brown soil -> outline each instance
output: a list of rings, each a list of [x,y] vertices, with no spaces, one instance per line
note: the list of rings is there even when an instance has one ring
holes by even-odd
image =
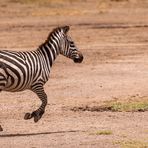
[[[69,33],[77,45],[84,55],[84,62],[81,64],[74,64],[72,61],[61,56],[58,57],[51,71],[50,78],[45,87],[48,97],[48,103],[45,114],[38,123],[34,123],[33,120],[25,121],[23,118],[26,112],[30,112],[37,108],[41,103],[37,97],[32,92],[28,91],[20,92],[16,93],[2,92],[0,99],[0,124],[4,130],[0,134],[0,148],[19,148],[58,147],[68,147],[89,147],[102,148],[127,147],[133,146],[137,147],[148,147],[148,112],[123,112],[97,111],[81,110],[73,111],[72,108],[90,105],[98,106],[105,101],[116,100],[148,100],[148,6],[147,0],[140,1],[136,0],[88,0],[82,1],[78,0],[74,1],[67,0],[63,0],[47,2],[47,0],[39,0],[34,2],[29,0],[25,3],[21,0],[1,0],[0,5],[0,49],[15,50],[31,50],[36,48],[45,40],[49,33],[54,27],[64,25],[70,25],[71,29]],[[111,131],[111,134],[97,134],[99,131]]]

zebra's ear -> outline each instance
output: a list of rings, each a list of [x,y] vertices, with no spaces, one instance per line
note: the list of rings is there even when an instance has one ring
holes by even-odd
[[[65,26],[61,28],[63,29],[63,31],[65,34],[69,31],[70,27],[69,26]]]

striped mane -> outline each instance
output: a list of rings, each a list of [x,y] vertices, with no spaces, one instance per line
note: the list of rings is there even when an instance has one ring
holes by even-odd
[[[56,27],[58,28],[54,28],[49,34],[47,38],[44,42],[45,43],[43,43],[38,47],[40,48],[46,44],[50,42],[48,41],[52,38],[51,37],[53,34],[61,29],[61,27]]]
[[[51,38],[51,37],[54,33],[59,31],[59,32],[63,30],[63,34],[64,32],[66,34],[70,28],[69,26],[61,26],[63,27],[58,27],[53,29],[49,34],[47,38],[44,43],[39,46],[40,47],[48,43]]]
[[[53,34],[54,33],[62,29],[60,28],[62,27],[56,27],[58,28],[54,28],[49,34],[47,38],[47,40],[51,40],[50,39]]]

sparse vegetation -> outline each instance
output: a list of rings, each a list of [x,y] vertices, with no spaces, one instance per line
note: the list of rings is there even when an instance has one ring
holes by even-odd
[[[121,146],[121,148],[147,148],[148,146],[148,142],[145,142],[133,140],[130,140],[126,141],[117,141],[112,143],[115,144],[116,146],[116,144]]]
[[[131,100],[129,101],[116,101],[112,100],[114,101],[108,101],[103,103],[103,105],[97,106],[89,106],[75,107],[70,110],[75,111],[99,111],[97,112],[105,111],[120,112],[141,112],[148,111],[148,100],[138,101]]]
[[[82,0],[7,0],[9,1],[9,3],[18,4],[26,6],[30,6],[34,8],[35,9],[30,10],[29,14],[31,14],[31,16],[61,16],[65,15],[66,16],[83,15],[89,15],[94,12],[90,9],[89,4],[86,3],[86,0],[80,1]],[[98,11],[97,11],[98,13],[100,12]],[[40,9],[37,8],[39,7]]]
[[[113,134],[111,130],[99,130],[101,131],[97,131],[93,133],[90,134],[92,135],[112,135]]]
[[[138,102],[112,102],[106,106],[109,106],[111,109],[111,111],[115,111],[124,112],[122,111],[131,112],[144,111],[148,111],[148,101],[142,101]]]

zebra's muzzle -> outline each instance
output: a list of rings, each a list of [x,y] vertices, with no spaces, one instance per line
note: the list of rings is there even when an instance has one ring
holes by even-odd
[[[78,55],[80,56],[73,58],[75,59],[73,59],[75,63],[81,63],[83,60],[83,55],[81,54]]]

